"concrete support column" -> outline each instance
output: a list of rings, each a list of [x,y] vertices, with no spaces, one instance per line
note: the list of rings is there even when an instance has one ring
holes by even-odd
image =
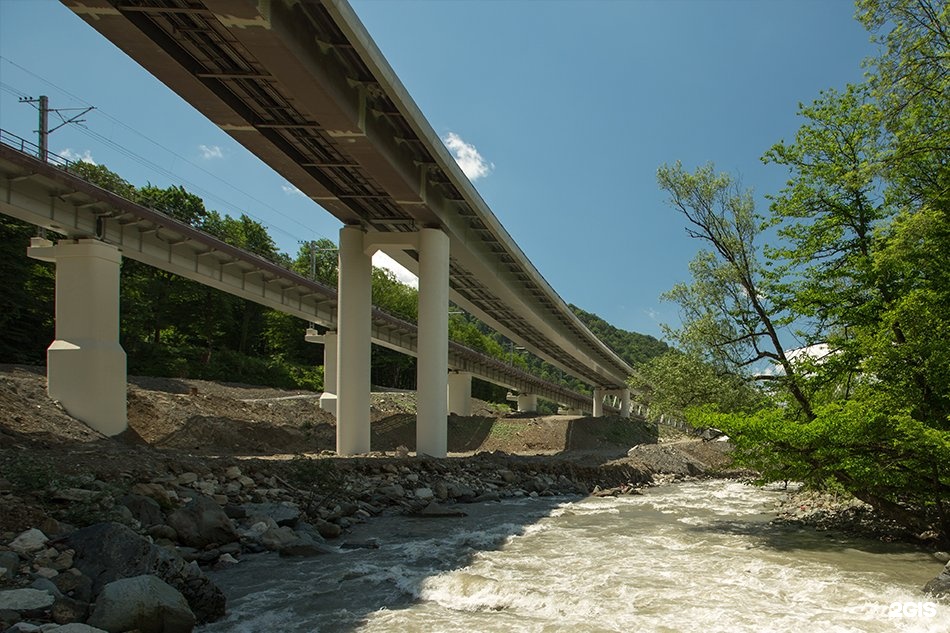
[[[621,392],[621,417],[626,418],[631,418],[631,395],[629,389],[623,389]]]
[[[337,332],[333,331],[328,331],[323,335],[324,349],[324,390],[320,398],[320,408],[336,416],[337,412],[337,375],[338,339]]]
[[[371,257],[364,252],[363,232],[359,227],[345,226],[340,231],[338,301],[338,340],[336,388],[337,392],[337,451],[341,456],[370,452],[370,388],[371,322]]]
[[[538,397],[534,394],[524,394],[519,394],[517,403],[518,407],[518,412],[526,413],[537,412],[538,408]]]
[[[604,397],[604,390],[600,388],[595,388],[593,392],[592,413],[593,417],[603,417],[604,413],[603,401]]]
[[[54,246],[48,240],[34,239],[27,253],[32,258],[54,262],[56,266],[55,299],[55,339],[47,350],[48,395],[59,401],[70,414],[107,436],[117,435],[127,429],[127,393],[126,355],[119,342],[119,287],[121,255],[117,248],[95,239],[63,240]]]
[[[448,320],[449,286],[449,238],[441,229],[426,229],[419,231],[419,291],[417,389],[417,455],[423,454],[439,458],[445,457],[447,452],[447,422]]]
[[[471,398],[472,384],[472,372],[453,371],[448,374],[448,408],[449,412],[462,416],[472,416],[472,402]]]

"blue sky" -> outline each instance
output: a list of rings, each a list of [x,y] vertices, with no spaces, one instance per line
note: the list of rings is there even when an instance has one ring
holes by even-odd
[[[355,10],[438,134],[462,157],[482,196],[531,260],[564,300],[596,313],[618,327],[660,336],[660,322],[677,323],[676,306],[660,302],[658,295],[689,276],[687,267],[699,244],[686,237],[681,219],[668,208],[655,180],[657,166],[679,160],[691,168],[709,161],[739,176],[760,198],[779,189],[787,176],[779,167],[762,165],[759,158],[772,143],[795,135],[798,103],[811,101],[822,90],[862,79],[861,60],[875,52],[854,16],[854,4],[841,0],[510,1],[352,0]],[[0,127],[33,140],[37,111],[17,101],[20,95],[48,94],[53,108],[95,107],[82,126],[65,126],[50,135],[50,150],[103,163],[134,184],[180,184],[206,198],[207,207],[235,215],[243,211],[265,223],[283,251],[296,252],[298,240],[338,237],[339,221],[304,197],[55,0],[0,0]]]

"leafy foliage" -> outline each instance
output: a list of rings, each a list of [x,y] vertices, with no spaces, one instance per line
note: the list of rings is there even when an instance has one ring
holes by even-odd
[[[858,16],[881,44],[881,54],[867,65],[874,71],[865,83],[823,93],[813,103],[799,108],[803,122],[793,142],[775,144],[763,160],[789,169],[789,182],[772,200],[761,227],[777,239],[769,248],[756,247],[738,197],[690,196],[684,186],[698,180],[700,191],[718,182],[710,173],[683,174],[678,168],[662,168],[659,181],[691,224],[691,233],[715,247],[693,264],[693,283],[669,294],[685,308],[681,339],[736,377],[752,378],[739,354],[722,354],[741,339],[748,346],[765,332],[771,341],[771,401],[764,400],[756,410],[731,409],[721,396],[685,410],[690,423],[721,427],[733,437],[739,462],[759,470],[764,480],[799,479],[812,485],[841,487],[920,532],[935,527],[950,536],[950,517],[945,506],[950,493],[950,318],[950,206],[950,7],[930,0],[858,0]],[[782,352],[778,334],[795,336],[809,348],[820,343],[826,351],[822,358]],[[721,287],[741,287],[741,294]],[[772,323],[776,338],[765,327]]]

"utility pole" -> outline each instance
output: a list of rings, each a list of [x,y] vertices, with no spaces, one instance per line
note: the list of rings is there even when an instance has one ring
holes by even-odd
[[[22,97],[18,100],[22,103],[28,103],[37,107],[39,115],[38,138],[39,157],[43,162],[47,162],[49,153],[48,144],[49,135],[54,131],[70,123],[80,123],[85,121],[82,116],[94,109],[94,106],[83,108],[50,109],[48,96],[42,95],[38,98]],[[49,129],[49,112],[55,113],[63,121],[58,125]],[[82,111],[67,120],[61,112],[81,110]]]
[[[48,116],[49,112],[48,103],[48,96],[42,94],[39,98],[39,129],[38,127],[40,158],[45,163],[48,159],[48,138],[49,134],[48,127]]]

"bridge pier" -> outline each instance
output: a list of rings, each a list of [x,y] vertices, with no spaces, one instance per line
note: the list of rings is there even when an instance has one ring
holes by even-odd
[[[322,335],[312,328],[308,328],[305,335],[305,341],[312,343],[320,343],[324,345],[324,388],[319,400],[320,408],[336,416],[337,392],[337,360],[338,348],[337,333],[331,330]]]
[[[371,311],[372,273],[371,256],[366,253],[364,247],[364,232],[358,226],[345,226],[340,230],[339,251],[338,317],[338,344],[336,380],[337,398],[337,453],[343,456],[370,452],[370,403]]]
[[[472,416],[472,403],[471,399],[472,387],[472,373],[460,371],[452,371],[448,373],[448,410],[452,413],[462,416]]]
[[[70,414],[107,436],[117,435],[127,429],[127,392],[126,355],[119,342],[119,289],[121,254],[117,248],[95,239],[61,240],[55,246],[48,240],[34,238],[28,251],[28,257],[55,263],[55,339],[47,350],[48,395],[59,402]]]
[[[337,452],[343,455],[370,452],[369,396],[370,386],[372,255],[383,246],[415,249],[419,255],[419,295],[417,351],[417,454],[445,458],[447,448],[448,382],[449,238],[441,229],[424,228],[417,232],[383,233],[366,234],[359,226],[345,226],[340,231],[339,264],[337,362]]]
[[[606,392],[601,388],[595,387],[593,391],[592,412],[592,417],[603,417],[604,413],[603,400]]]
[[[518,412],[527,413],[537,412],[538,408],[538,397],[534,394],[523,393],[519,394],[517,402]]]
[[[419,295],[418,320],[417,407],[416,454],[440,458],[447,455],[447,417],[448,411],[447,392],[448,351],[449,259],[449,238],[441,229],[424,228],[419,233]]]

